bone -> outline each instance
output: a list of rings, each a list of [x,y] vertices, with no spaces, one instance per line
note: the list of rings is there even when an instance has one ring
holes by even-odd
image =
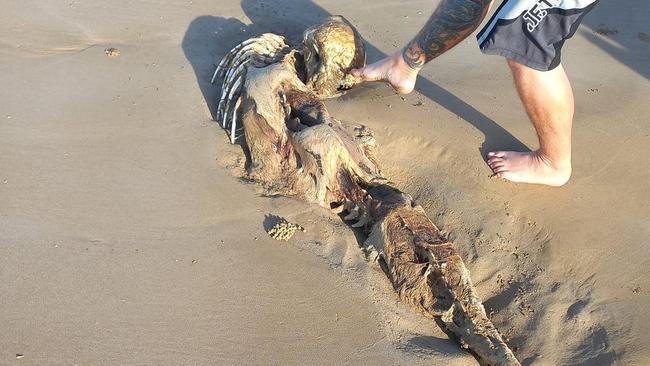
[[[215,71],[215,75],[223,76],[223,72],[228,68],[231,63],[232,58],[238,53],[240,49],[248,45],[257,41],[256,37],[244,41],[239,44],[229,51],[222,59]]]
[[[285,38],[281,36],[271,33],[264,33],[266,34],[262,34],[259,38],[273,42],[277,47],[282,47],[287,46]]]
[[[230,85],[234,79],[234,75],[235,75],[240,72],[244,69],[248,67],[248,66],[251,61],[250,59],[241,59],[235,64],[230,68],[228,70],[224,78],[224,84],[229,83]]]
[[[247,65],[254,59],[245,58],[238,61],[239,63],[229,69],[224,79],[223,84],[221,98],[222,100],[219,101],[219,106],[217,114],[218,119],[222,113],[225,106],[223,100],[224,96],[228,95],[230,89],[232,85],[234,80],[238,78],[240,74],[245,74],[247,70]],[[273,59],[263,58],[263,59],[265,61],[264,66],[275,61]]]
[[[221,98],[218,105],[217,110],[216,120],[219,122],[222,122],[222,127],[226,128],[225,127],[225,120],[223,117],[223,112],[225,108],[227,101],[227,97],[230,91],[226,90],[225,89],[222,93]]]
[[[255,45],[255,43],[250,42],[238,51],[238,56],[235,56],[228,64],[228,68],[225,75],[222,90],[222,94],[217,114],[217,118],[223,118],[224,103],[225,103],[224,97],[229,94],[230,87],[240,72],[245,72],[246,65],[253,59],[257,65],[263,64],[264,66],[274,62],[277,60],[278,53],[272,53],[268,55],[262,55],[256,52],[262,50],[258,48],[257,51],[251,48],[247,50],[247,47],[251,47]],[[216,70],[212,78],[213,80],[217,74]],[[243,42],[239,45],[243,45],[247,42]]]
[[[227,124],[229,112],[233,104],[234,99],[235,103],[240,99],[238,94],[240,90],[242,85],[243,75],[236,79],[232,87],[226,100],[225,107],[222,116],[223,120],[222,121],[222,127],[227,129],[228,124]],[[235,94],[237,96],[235,99]]]
[[[234,66],[228,69],[224,78],[221,98],[217,110],[217,120],[222,120],[222,127],[226,128],[226,117],[225,110],[233,83],[239,76],[246,73],[246,68],[250,61],[255,58],[240,58]],[[271,57],[267,57],[254,54],[251,54],[251,57],[255,57],[266,65],[274,62],[277,58],[277,54],[272,55]]]
[[[249,50],[256,46],[261,47],[265,47],[263,50],[259,49],[258,53],[265,54],[271,53],[273,51],[277,52],[277,51],[288,47],[286,44],[284,37],[270,33],[265,33],[259,37],[246,40],[233,47],[228,53],[226,53],[218,65],[211,79],[211,83],[213,83],[217,77],[223,77],[227,70],[235,63],[235,59],[242,57],[242,52]]]
[[[242,64],[238,65],[238,67],[230,69],[229,72],[224,79],[222,91],[224,90],[228,90],[228,88],[232,86],[234,82],[239,76],[244,75],[246,74],[247,70],[248,61],[246,59]]]
[[[253,64],[257,67],[262,67],[275,62],[279,61],[279,56],[284,55],[282,49],[286,47],[283,37],[271,34],[263,34],[261,37],[247,40],[241,43],[234,48],[224,57],[213,75],[211,82],[214,82],[217,76],[223,76],[223,80],[221,97],[218,106],[216,119],[221,122],[223,128],[228,128],[228,120],[233,120],[232,116],[236,116],[236,112],[231,112],[229,108],[246,73],[249,64]],[[231,140],[234,140],[234,132],[231,130]]]
[[[233,90],[236,86],[235,84],[238,80],[240,84],[241,83],[247,72],[245,65],[243,65],[237,72],[226,79],[224,81],[221,98],[218,106],[217,113],[217,120],[221,120],[222,124],[222,127],[226,128],[226,108],[233,94]]]
[[[220,70],[218,65],[214,72],[210,82],[212,83],[210,84],[214,84],[215,79],[216,79],[219,72]],[[223,63],[223,60],[222,61]]]
[[[217,109],[217,113],[216,118],[217,122],[221,121],[222,123],[222,127],[226,128],[225,127],[225,122],[222,117],[222,112],[225,107],[224,104],[226,101],[227,96],[227,92],[223,91]]]
[[[239,44],[232,49],[223,57],[221,61],[218,65],[214,73],[212,78],[211,83],[213,83],[217,76],[222,77],[224,72],[229,66],[233,57],[243,46],[252,42],[254,40],[250,39]]]
[[[235,137],[237,121],[237,111],[241,103],[242,98],[238,97],[234,107],[232,111],[231,128],[231,132],[230,136],[231,144],[235,144]]]
[[[231,67],[229,67],[224,76],[223,81],[223,86],[226,87],[226,85],[232,84],[233,79],[233,75],[239,72],[246,65],[247,61],[248,60],[243,60],[243,62],[239,63],[235,66]],[[222,93],[224,89],[225,90],[226,89],[222,88]]]
[[[278,49],[276,46],[265,43],[251,43],[240,50],[233,56],[232,61],[228,64],[231,66],[237,64],[240,60],[260,55],[260,56],[269,55],[277,53]]]

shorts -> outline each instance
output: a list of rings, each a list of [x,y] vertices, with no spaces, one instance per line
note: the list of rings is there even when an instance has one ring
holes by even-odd
[[[595,5],[598,0],[504,0],[494,14],[477,36],[479,46],[482,52],[486,54],[502,56],[540,71],[547,71],[553,69],[560,64],[561,49],[565,40],[573,36],[577,29],[582,19]]]

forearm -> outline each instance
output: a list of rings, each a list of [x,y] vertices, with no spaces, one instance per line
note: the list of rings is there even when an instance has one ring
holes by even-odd
[[[472,33],[478,27],[488,11],[491,0],[443,0],[436,9],[425,25],[411,42],[404,48],[402,55],[405,62],[412,68],[418,70],[425,64],[453,47]]]

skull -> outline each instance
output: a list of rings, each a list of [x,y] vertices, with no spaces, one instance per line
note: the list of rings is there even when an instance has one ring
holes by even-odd
[[[361,80],[349,74],[351,69],[363,67],[365,63],[365,49],[362,38],[354,27],[342,16],[331,16],[322,24],[308,28],[303,34],[303,54],[307,76],[306,85],[320,97],[331,97],[358,84]]]

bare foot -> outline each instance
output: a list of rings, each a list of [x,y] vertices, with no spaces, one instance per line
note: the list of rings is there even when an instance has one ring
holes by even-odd
[[[399,94],[407,94],[412,92],[414,88],[417,76],[419,70],[414,69],[407,65],[402,56],[402,52],[400,51],[392,55],[360,69],[355,69],[351,71],[352,75],[359,77],[366,81],[387,81]]]
[[[562,165],[553,165],[551,161],[538,151],[532,152],[497,151],[488,153],[488,164],[495,174],[500,177],[515,182],[541,184],[552,186],[562,186],[569,180],[571,173],[571,168],[570,163]]]

